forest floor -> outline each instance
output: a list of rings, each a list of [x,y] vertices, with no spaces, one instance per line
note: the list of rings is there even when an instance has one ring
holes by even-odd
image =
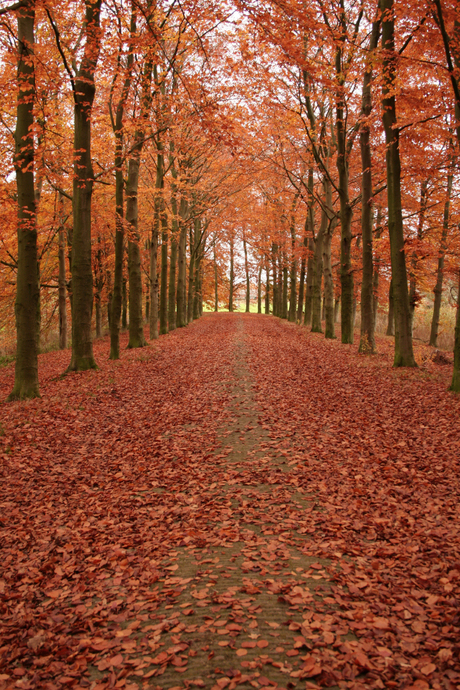
[[[460,501],[460,397],[446,391],[453,369],[431,362],[428,349],[417,345],[418,370],[393,370],[390,338],[378,340],[379,355],[368,357],[357,355],[357,344],[349,347],[268,316],[212,314],[139,350],[123,350],[120,361],[108,361],[108,340],[94,343],[100,370],[60,377],[70,359],[69,351],[40,355],[41,400],[2,405],[0,512],[0,689],[119,688],[130,690],[351,688],[456,689],[460,687]],[[0,369],[0,395],[4,400],[13,385],[13,366]]]

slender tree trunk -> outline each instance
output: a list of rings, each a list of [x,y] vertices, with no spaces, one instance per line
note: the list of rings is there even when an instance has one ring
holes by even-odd
[[[278,248],[276,244],[272,244],[272,257],[273,283],[273,314],[278,317],[280,314],[278,310],[278,302],[279,304],[278,295],[278,284],[277,261],[277,254]]]
[[[168,310],[168,325],[169,331],[175,330],[176,326],[176,275],[177,253],[177,236],[173,233],[171,236],[171,248],[170,253],[169,276]]]
[[[306,278],[305,303],[304,320],[304,326],[311,326],[312,320],[313,298],[314,272],[314,261],[315,245],[313,237],[309,237],[308,244],[307,269]]]
[[[386,335],[389,336],[394,336],[394,325],[395,321],[394,310],[394,293],[393,278],[390,282],[389,293],[389,300],[388,319]]]
[[[150,301],[151,305],[150,312],[149,331],[150,339],[158,339],[158,295],[159,291],[158,278],[158,267],[157,269],[158,254],[159,218],[157,213],[155,213],[150,245]]]
[[[409,287],[410,324],[412,333],[413,327],[414,315],[418,300],[417,287],[417,268],[419,259],[417,246],[415,247],[412,252],[410,264]],[[421,185],[419,220],[417,232],[417,239],[418,243],[421,243],[423,236],[423,230],[427,205],[427,198],[428,180],[424,180]]]
[[[325,337],[328,339],[335,339],[334,314],[334,288],[331,258],[331,245],[335,222],[333,220],[329,222],[329,227],[324,236],[323,249],[324,286]]]
[[[128,324],[128,318],[127,320],[128,312],[128,308],[127,279],[123,276],[122,287],[122,329],[126,331]]]
[[[191,226],[189,235],[190,253],[190,257],[188,281],[187,310],[187,323],[190,323],[193,319],[194,282],[195,272],[195,262],[196,254],[195,250],[196,238],[196,223],[198,219],[195,219],[193,223],[193,230]]]
[[[230,237],[229,243],[230,245],[230,275],[229,298],[229,312],[233,312],[234,287],[234,242],[233,237]]]
[[[323,273],[323,248],[324,236],[326,232],[329,221],[325,208],[323,207],[320,228],[317,234],[314,249],[314,255],[312,265],[312,319],[311,331],[314,332],[322,333],[321,312],[321,288]]]
[[[382,0],[383,19],[382,24],[382,47],[384,51],[383,70],[383,122],[385,131],[386,145],[388,212],[388,223],[390,240],[395,320],[395,345],[394,366],[416,366],[413,350],[409,300],[404,243],[401,190],[401,171],[399,149],[399,131],[397,127],[395,90],[396,74],[396,56],[394,42],[394,13],[393,0]]]
[[[91,126],[92,108],[95,95],[95,72],[100,49],[100,14],[101,0],[85,0],[85,46],[82,61],[74,83],[74,171],[73,196],[72,282],[72,356],[68,371],[81,371],[97,367],[93,354],[92,337],[92,321],[93,287],[91,256],[91,204],[94,181],[91,153]]]
[[[288,315],[288,277],[287,258],[285,254],[283,254],[282,282],[282,301],[281,314],[283,319],[287,319]]]
[[[308,238],[306,286],[305,293],[305,302],[304,325],[311,326],[312,320],[313,289],[314,279],[314,271],[313,267],[314,263],[315,241],[314,203],[314,179],[313,168],[309,168],[308,189],[309,196],[307,216],[305,226],[305,238]]]
[[[138,123],[134,137],[134,144],[128,166],[128,177],[126,187],[126,221],[129,228],[128,251],[129,291],[129,339],[128,348],[136,348],[145,346],[142,310],[142,279],[140,249],[139,245],[140,241],[138,226],[138,193],[141,156],[145,140],[145,133],[152,103],[152,81],[153,63],[151,57],[147,55],[142,75],[141,109]]]
[[[188,203],[182,196],[179,209],[179,235],[178,258],[178,273],[177,296],[177,327],[181,328],[187,326],[186,311],[186,255],[187,229],[186,218],[188,211]]]
[[[96,325],[96,338],[100,338],[102,335],[102,292],[104,284],[101,239],[99,235],[97,242],[98,246],[95,257],[95,264],[94,269],[95,277],[94,279],[95,289]]]
[[[360,143],[362,170],[362,209],[361,222],[363,247],[362,252],[362,260],[363,266],[361,292],[361,328],[359,352],[365,354],[374,354],[376,350],[374,331],[373,289],[373,246],[372,242],[373,210],[372,167],[372,156],[371,152],[369,119],[372,109],[372,95],[371,88],[373,55],[378,44],[378,38],[380,31],[380,19],[373,23],[368,56],[363,82],[363,88],[360,131]]]
[[[259,266],[257,287],[258,286],[257,294],[258,314],[262,314],[262,277],[261,279],[262,273],[262,264],[259,265]]]
[[[305,281],[306,275],[306,256],[308,245],[307,224],[305,224],[305,233],[303,241],[303,251],[301,261],[300,273],[299,280],[298,301],[297,312],[297,319],[298,323],[301,323],[302,319],[304,303]]]
[[[167,218],[165,210],[162,204],[162,207],[160,217],[162,230],[161,239],[161,273],[160,296],[160,334],[166,334],[168,331],[168,252],[168,233]]]
[[[439,326],[443,286],[444,264],[448,229],[449,225],[450,206],[453,183],[453,176],[452,172],[448,174],[446,198],[444,208],[443,224],[438,259],[436,284],[434,290],[434,301],[429,345],[437,348],[437,342]]]
[[[377,322],[378,306],[379,290],[380,268],[380,264],[381,262],[379,254],[377,253],[374,260],[373,275],[373,331],[375,335]],[[376,228],[375,232],[376,238],[380,238],[382,231],[382,222],[381,218],[382,214],[380,206],[378,208],[377,215]]]
[[[59,193],[59,207],[60,211],[59,232],[59,274],[58,281],[59,303],[59,346],[61,350],[67,348],[67,321],[66,298],[66,259],[65,255],[66,251],[66,235],[63,214],[63,197]]]
[[[110,359],[120,359],[120,346],[119,342],[123,297],[124,230],[124,187],[123,164],[123,124],[125,108],[131,85],[134,54],[131,50],[127,59],[126,75],[120,98],[118,102],[114,119],[111,109],[112,125],[115,136],[115,247],[114,270],[114,283],[110,309]],[[136,30],[136,14],[133,7],[131,15],[130,38],[134,37]]]
[[[17,339],[17,349],[14,385],[9,400],[39,397],[38,360],[40,309],[39,265],[38,261],[34,175],[33,105],[35,100],[34,41],[35,5],[31,2],[18,10],[17,18],[18,30],[18,57],[17,66],[18,90],[14,164],[15,168],[18,203],[17,220],[18,255],[17,287],[15,308]]]
[[[341,243],[341,299],[342,303],[341,316],[341,337],[342,343],[353,344],[353,302],[354,290],[351,254],[352,231],[351,233],[352,209],[349,197],[349,151],[345,118],[346,107],[344,81],[344,70],[342,65],[343,53],[343,44],[342,39],[338,44],[336,50],[336,67],[337,89],[336,114],[337,148],[337,166],[339,177],[339,183],[338,187],[340,203]],[[345,23],[345,15],[342,5],[341,21]],[[346,30],[343,36],[345,41]]]
[[[145,346],[145,341],[143,327],[142,300],[142,279],[140,249],[139,244],[140,239],[138,229],[138,189],[140,157],[136,156],[130,159],[128,166],[128,179],[126,189],[127,202],[126,207],[126,220],[130,230],[128,242],[128,263],[129,285],[129,339],[128,348],[136,348]]]
[[[150,321],[150,291],[151,293],[150,285],[151,281],[150,280],[150,276],[148,276],[146,280],[146,286],[145,313],[145,323],[149,323]]]
[[[214,236],[213,245],[213,256],[214,278],[214,312],[218,313],[219,306],[218,283],[218,268],[217,264],[216,245],[217,238],[218,237]]]
[[[265,270],[266,272],[265,295],[265,301],[264,308],[265,314],[270,314],[270,268],[268,259],[267,258]]]
[[[296,287],[297,265],[297,260],[293,257],[291,262],[290,279],[289,309],[288,315],[288,319],[291,323],[296,321],[296,312],[297,302]]]
[[[454,363],[453,376],[449,390],[456,392],[460,392],[460,270],[459,272],[457,300],[456,321],[455,332],[454,357]]]

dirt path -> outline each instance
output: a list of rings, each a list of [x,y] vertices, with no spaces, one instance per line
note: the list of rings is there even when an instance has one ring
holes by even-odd
[[[193,688],[411,688],[420,690],[460,688],[460,666],[458,658],[459,514],[460,403],[444,390],[447,374],[434,366],[414,372],[393,372],[386,357],[360,358],[355,349],[307,335],[303,329],[269,317],[221,315],[206,317],[142,350],[124,351],[121,362],[106,361],[107,343],[97,344],[101,371],[59,379],[55,376],[64,365],[62,354],[41,359],[43,400],[3,406],[3,480],[0,497],[0,539],[4,555],[0,577],[0,688],[178,689]],[[12,373],[3,371],[0,383],[7,391]]]

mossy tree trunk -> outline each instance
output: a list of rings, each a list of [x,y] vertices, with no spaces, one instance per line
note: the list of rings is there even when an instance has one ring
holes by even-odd
[[[18,255],[17,286],[15,308],[17,339],[17,348],[14,385],[9,400],[39,397],[38,360],[40,309],[40,295],[36,221],[36,204],[34,182],[34,164],[33,107],[35,99],[34,41],[35,6],[32,1],[19,9],[17,14],[18,36],[18,52],[17,67],[18,89],[14,163],[15,168],[18,206],[17,219]]]
[[[136,348],[145,346],[144,328],[142,306],[142,299],[143,293],[140,248],[140,238],[138,226],[138,193],[141,156],[145,141],[145,134],[152,104],[152,82],[153,64],[152,57],[148,54],[145,59],[142,75],[141,108],[134,136],[134,140],[128,165],[128,174],[126,186],[126,221],[129,233],[128,240],[129,306],[129,337],[128,348]]]
[[[389,336],[394,336],[395,331],[394,330],[395,321],[394,314],[394,297],[393,280],[390,281],[388,300],[389,307],[388,308],[388,317],[386,335]]]
[[[328,339],[335,339],[334,314],[334,286],[332,268],[331,247],[334,230],[337,224],[337,218],[333,210],[332,199],[332,186],[328,178],[324,179],[324,197],[325,211],[328,221],[323,240],[323,255],[322,260],[323,264],[324,284],[324,305],[325,337]]]
[[[378,44],[381,23],[379,19],[373,23],[363,83],[360,131],[360,144],[362,171],[361,185],[362,199],[361,203],[362,256],[361,315],[361,326],[359,352],[365,354],[374,354],[376,350],[374,331],[373,289],[373,212],[372,165],[369,118],[372,110],[372,93],[371,89],[373,56]]]
[[[66,296],[67,289],[66,282],[66,236],[64,216],[63,205],[63,196],[59,194],[58,202],[59,208],[59,248],[58,252],[59,270],[58,281],[59,303],[59,345],[60,349],[66,349],[67,345],[67,319]]]
[[[353,324],[353,308],[354,286],[351,256],[352,230],[351,232],[352,210],[349,194],[349,160],[353,139],[347,136],[345,87],[346,65],[347,59],[344,54],[344,46],[347,35],[347,25],[345,3],[341,0],[339,19],[342,30],[340,39],[337,43],[335,57],[336,79],[336,125],[337,147],[337,165],[339,180],[338,188],[340,204],[341,241],[340,265],[341,293],[342,306],[341,311],[341,337],[342,343],[353,344],[354,333]]]
[[[91,153],[91,130],[92,110],[95,94],[95,73],[100,50],[100,16],[101,0],[85,0],[85,47],[80,67],[73,82],[74,104],[74,148],[73,217],[73,232],[71,261],[72,269],[72,356],[68,371],[81,371],[97,367],[93,354],[92,337],[92,317],[93,295],[91,231],[91,205],[94,181]]]
[[[120,345],[119,341],[123,299],[123,274],[124,252],[124,190],[123,159],[124,130],[123,125],[125,109],[131,86],[134,54],[131,49],[127,59],[125,78],[115,114],[112,108],[112,88],[109,101],[112,126],[115,137],[115,247],[114,270],[114,282],[110,310],[110,359],[120,359]],[[133,9],[131,16],[130,37],[134,37],[136,30],[136,14]]]
[[[404,242],[401,189],[401,169],[399,147],[399,130],[397,126],[395,89],[396,85],[396,62],[394,22],[394,0],[382,0],[382,47],[384,52],[383,67],[383,121],[386,143],[387,185],[388,209],[388,222],[390,241],[395,321],[395,343],[394,366],[416,366],[413,350],[409,299]]]

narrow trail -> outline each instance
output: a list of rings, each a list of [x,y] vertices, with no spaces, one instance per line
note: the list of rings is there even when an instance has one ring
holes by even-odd
[[[59,379],[70,353],[52,353],[41,357],[42,400],[3,405],[1,447],[3,478],[0,488],[0,688],[181,689],[358,688],[455,689],[460,687],[458,594],[460,578],[459,498],[460,400],[445,391],[449,373],[430,365],[411,372],[394,372],[386,355],[362,359],[356,351],[271,317],[221,314],[207,317],[140,350],[123,351],[120,362],[107,361],[107,342],[95,344],[100,370]],[[12,381],[12,368],[0,371],[0,391],[5,397]]]

